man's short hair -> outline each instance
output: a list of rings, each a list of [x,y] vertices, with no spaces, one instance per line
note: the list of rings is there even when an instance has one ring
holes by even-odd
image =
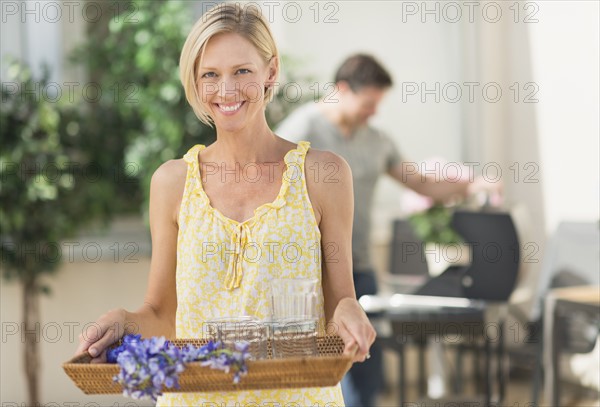
[[[357,54],[347,58],[338,69],[335,76],[335,82],[344,81],[348,83],[351,89],[355,92],[365,87],[370,86],[383,89],[391,87],[393,83],[391,76],[381,64],[372,56],[365,54]]]

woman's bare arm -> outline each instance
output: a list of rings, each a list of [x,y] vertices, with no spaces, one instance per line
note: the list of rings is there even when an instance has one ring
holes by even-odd
[[[92,327],[81,334],[77,354],[87,350],[101,362],[104,358],[106,348],[126,333],[139,333],[143,336],[165,336],[171,338],[175,337],[175,315],[177,307],[175,274],[178,226],[177,219],[185,182],[187,166],[183,160],[172,160],[162,165],[154,174],[151,182],[149,215],[152,240],[152,257],[148,285],[143,305],[137,310],[132,312],[121,309],[112,310],[101,316]]]
[[[375,337],[375,332],[366,315],[356,300],[352,274],[352,238],[353,208],[354,202],[351,170],[345,160],[333,153],[315,150],[310,150],[307,159],[307,168],[319,168],[324,171],[310,171],[307,176],[307,183],[310,198],[318,220],[321,233],[322,256],[323,291],[325,300],[325,311],[327,320],[335,325],[335,329],[345,342],[347,352],[357,344],[359,348],[355,357],[356,362],[364,360]]]

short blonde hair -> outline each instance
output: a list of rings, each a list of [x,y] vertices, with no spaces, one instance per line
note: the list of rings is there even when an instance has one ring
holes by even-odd
[[[197,83],[198,76],[197,74],[206,44],[212,36],[222,33],[236,33],[250,41],[267,63],[273,58],[277,59],[277,65],[279,65],[279,54],[272,34],[267,22],[263,17],[261,11],[255,3],[242,6],[238,3],[222,3],[207,11],[196,23],[193,27],[184,44],[180,58],[180,78],[188,101],[199,119],[208,125],[212,125],[212,119],[202,105]],[[274,87],[270,86],[265,91],[264,100],[266,105],[272,99],[274,92]]]

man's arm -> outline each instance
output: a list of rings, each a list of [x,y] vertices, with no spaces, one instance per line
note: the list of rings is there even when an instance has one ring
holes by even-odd
[[[422,195],[430,197],[435,201],[446,201],[456,196],[466,197],[469,184],[468,180],[460,180],[456,179],[444,180],[441,174],[422,174],[416,164],[405,161],[402,155],[393,141],[387,134],[381,132],[379,135],[379,140],[387,154],[388,175],[407,187]]]
[[[445,178],[443,174],[439,173],[433,173],[423,174],[413,165],[402,162],[390,168],[388,174],[407,187],[422,195],[428,196],[437,202],[442,202],[447,201],[453,198],[463,198],[480,193],[485,193],[494,206],[502,202],[503,186],[503,181],[490,182],[481,176],[475,177],[471,174],[466,178]]]
[[[456,196],[464,198],[468,193],[470,183],[468,178],[456,180],[456,179],[447,180],[440,174],[423,174],[413,167],[401,162],[392,167],[388,171],[389,175],[402,184],[420,194],[430,197],[435,201],[446,201]]]

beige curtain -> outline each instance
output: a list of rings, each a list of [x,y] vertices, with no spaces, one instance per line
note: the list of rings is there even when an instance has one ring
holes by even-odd
[[[511,300],[520,310],[523,318],[528,318],[536,299],[532,297],[538,278],[545,239],[545,226],[539,143],[536,121],[536,99],[540,97],[532,73],[528,23],[523,22],[526,17],[535,18],[534,10],[526,7],[525,2],[495,2],[501,9],[501,16],[497,17],[495,7],[489,7],[486,14],[481,10],[473,12],[473,23],[464,18],[461,22],[464,82],[475,82],[469,86],[474,89],[472,103],[463,96],[464,149],[463,154],[465,161],[478,163],[475,174],[482,174],[492,181],[499,177],[504,184],[505,200],[506,207],[511,210],[520,236],[521,256],[524,261],[517,287]]]

